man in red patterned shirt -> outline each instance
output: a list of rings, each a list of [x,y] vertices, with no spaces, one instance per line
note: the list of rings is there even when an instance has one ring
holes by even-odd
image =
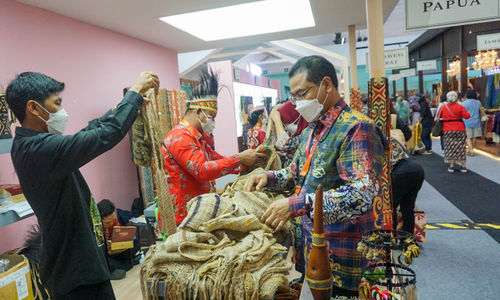
[[[247,150],[229,157],[224,157],[211,148],[204,135],[211,133],[215,127],[215,118],[217,114],[217,97],[218,87],[216,75],[206,73],[202,76],[200,85],[192,88],[193,100],[187,102],[187,110],[184,120],[165,136],[161,150],[165,160],[165,168],[171,199],[174,205],[176,223],[179,224],[187,215],[186,203],[194,197],[211,192],[215,192],[215,179],[219,178],[228,174],[238,174],[240,170],[240,165],[250,166],[256,163],[259,158],[265,158],[266,155],[258,153],[254,150]]]

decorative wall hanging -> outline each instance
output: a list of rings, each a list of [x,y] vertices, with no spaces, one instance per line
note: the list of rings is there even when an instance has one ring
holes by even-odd
[[[0,139],[5,139],[12,138],[12,136],[10,128],[11,122],[9,119],[9,112],[5,96],[5,93],[1,92],[0,93]]]
[[[377,127],[381,129],[385,136],[390,136],[390,108],[388,104],[389,101],[388,86],[387,78],[382,77],[371,78],[369,85],[369,106],[370,116],[374,121]],[[375,218],[375,227],[377,228],[392,229],[392,199],[391,176],[390,172],[391,170],[390,159],[391,155],[389,147],[384,156],[381,188],[382,190],[382,199],[378,198],[378,197],[374,200],[373,207]]]

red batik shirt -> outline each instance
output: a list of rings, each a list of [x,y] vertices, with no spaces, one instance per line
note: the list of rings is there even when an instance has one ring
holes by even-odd
[[[263,130],[262,130],[261,126],[257,124],[257,125],[248,132],[248,140],[247,145],[249,149],[257,149],[260,145],[264,143],[266,134],[267,133]]]
[[[174,205],[174,209],[176,222],[178,224],[186,217],[187,213],[186,205],[189,200],[199,195],[214,191],[215,183],[215,179],[219,178],[228,174],[235,174],[239,173],[240,161],[239,156],[224,157],[212,149],[199,131],[184,120],[167,134],[161,149],[165,160],[165,170],[167,177],[171,199]]]

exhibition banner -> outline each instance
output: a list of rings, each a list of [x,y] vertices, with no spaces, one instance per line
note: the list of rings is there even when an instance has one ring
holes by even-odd
[[[417,71],[432,70],[438,69],[437,68],[437,61],[435,60],[428,60],[424,61],[417,61]]]
[[[409,66],[409,60],[408,49],[409,48],[405,47],[403,48],[393,49],[384,51],[385,59],[385,67],[387,70],[396,69],[408,68]]]
[[[416,30],[421,30],[433,28],[446,27],[475,23],[485,22],[489,21],[500,20],[500,0],[405,0],[405,28],[407,31]]]
[[[402,78],[401,74],[392,74],[388,75],[388,80],[391,81],[396,81],[401,79]]]
[[[500,33],[493,33],[495,34],[479,35],[477,37],[477,50],[480,51],[495,49],[500,49]]]
[[[416,74],[415,68],[411,68],[411,69],[400,70],[399,74],[403,77],[406,77],[415,76]]]

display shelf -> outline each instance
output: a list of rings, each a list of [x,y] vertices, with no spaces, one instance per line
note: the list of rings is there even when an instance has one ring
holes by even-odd
[[[0,227],[3,227],[22,220],[30,217],[34,215],[34,213],[31,213],[26,215],[22,217],[19,217],[17,213],[13,211],[6,211],[8,212],[0,213]]]
[[[392,230],[374,230],[362,234],[362,240],[358,249],[362,252],[368,249],[380,251],[384,255],[377,260],[382,262],[370,264],[363,269],[364,278],[368,281],[370,285],[376,285],[385,287],[390,291],[398,287],[404,288],[410,285],[415,285],[416,281],[416,275],[414,271],[400,262],[400,264],[396,264],[391,261],[391,251],[398,250],[405,252],[415,250],[406,262],[409,266],[412,257],[418,257],[419,251],[416,241],[410,233],[404,231]],[[403,278],[403,282],[394,282],[394,277]]]

